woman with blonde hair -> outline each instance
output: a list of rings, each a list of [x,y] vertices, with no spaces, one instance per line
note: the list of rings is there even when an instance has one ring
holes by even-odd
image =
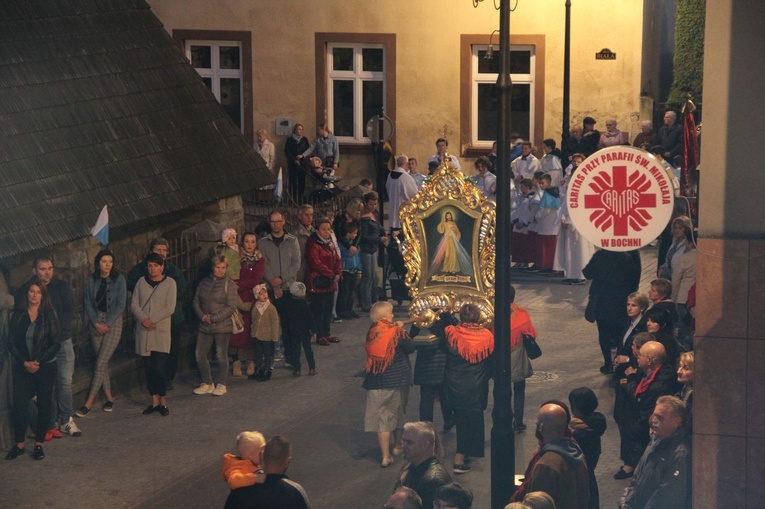
[[[676,394],[686,405],[686,423],[689,433],[692,433],[693,388],[694,372],[694,355],[693,351],[682,353],[679,358],[677,373],[678,377],[678,381],[682,384],[681,390]]]

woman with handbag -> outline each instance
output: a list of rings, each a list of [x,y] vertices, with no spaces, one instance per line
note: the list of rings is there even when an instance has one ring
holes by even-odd
[[[529,313],[522,307],[514,303],[515,295],[515,288],[511,286],[509,296],[511,311],[511,380],[513,384],[512,393],[514,420],[514,429],[518,434],[526,429],[524,422],[525,390],[526,379],[534,374],[525,344],[527,340],[536,342],[537,332],[531,321]]]
[[[332,225],[330,219],[324,218],[319,220],[317,229],[308,239],[306,249],[307,267],[305,277],[306,287],[311,296],[311,310],[313,314],[318,344],[326,346],[333,342],[340,342],[339,338],[330,335],[330,324],[332,320],[332,312],[334,293],[337,288],[337,283],[340,279],[342,271],[341,259],[332,240]]]
[[[83,417],[89,413],[99,391],[102,387],[106,398],[102,410],[110,413],[113,409],[114,400],[111,390],[108,364],[121,339],[123,324],[123,313],[126,306],[127,294],[126,279],[114,269],[114,254],[111,250],[105,249],[97,253],[94,262],[94,274],[88,279],[84,300],[85,311],[90,321],[90,337],[96,356],[96,363],[88,397],[83,406],[76,411],[76,416]]]
[[[177,293],[175,280],[163,274],[164,260],[158,253],[149,253],[145,259],[147,275],[138,281],[133,292],[131,302],[131,311],[135,319],[136,353],[144,358],[145,371],[148,391],[152,399],[151,403],[142,413],[146,415],[157,412],[164,416],[169,415],[166,396],[165,366],[171,345],[171,317],[175,310]]]
[[[245,232],[242,237],[242,246],[240,250],[241,258],[241,267],[237,284],[237,292],[242,302],[251,303],[255,301],[254,288],[263,282],[266,261],[258,247],[256,234],[250,232]],[[229,344],[229,353],[233,359],[233,376],[237,377],[242,376],[242,362],[246,363],[246,374],[252,377],[256,372],[253,345],[250,335],[251,318],[249,313],[242,313],[243,323],[243,331],[231,334]]]
[[[212,258],[213,270],[212,274],[200,281],[193,302],[193,309],[200,321],[195,355],[200,371],[202,382],[193,392],[198,395],[211,394],[217,396],[222,396],[227,392],[226,385],[228,373],[228,348],[229,338],[234,329],[232,317],[237,310],[237,285],[227,276],[228,262],[225,256],[216,256]],[[219,380],[217,386],[213,381],[208,354],[214,342],[219,368]]]
[[[36,422],[33,426],[35,431],[35,443],[33,459],[38,460],[44,459],[45,455],[42,447],[48,427],[52,405],[53,389],[57,371],[56,355],[60,347],[60,337],[57,317],[47,291],[46,285],[35,276],[26,287],[22,300],[12,314],[8,329],[8,349],[11,355],[13,388],[13,405],[12,414],[14,446],[4,459],[12,460],[24,454],[25,437],[29,404],[32,397],[36,396],[39,409]]]

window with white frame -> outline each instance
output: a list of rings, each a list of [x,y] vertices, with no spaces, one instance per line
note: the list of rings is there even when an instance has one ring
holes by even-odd
[[[244,114],[243,95],[242,46],[240,41],[205,41],[187,40],[185,44],[186,55],[194,68],[222,106],[234,122],[243,130],[243,118]]]
[[[488,45],[471,45],[472,58],[471,69],[472,80],[471,105],[472,146],[478,148],[490,148],[496,137],[498,129],[499,98],[496,87],[500,64],[498,51],[493,51],[493,57],[487,60]],[[511,119],[512,131],[518,133],[524,141],[531,139],[534,132],[534,105],[535,47],[531,45],[512,45],[510,69],[512,82],[511,103]]]
[[[330,129],[341,143],[360,143],[368,141],[365,128],[367,121],[372,117],[379,114],[385,106],[385,70],[386,63],[385,46],[381,44],[339,43],[328,43],[327,47],[327,77],[328,121]]]

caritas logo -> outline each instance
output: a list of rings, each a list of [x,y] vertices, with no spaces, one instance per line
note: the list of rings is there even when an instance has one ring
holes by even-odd
[[[653,155],[636,148],[624,146],[616,146],[598,151],[584,161],[573,174],[568,187],[567,197],[568,213],[576,229],[588,240],[599,247],[614,251],[626,251],[640,248],[657,238],[668,223],[672,214],[674,198],[673,189],[665,167]]]

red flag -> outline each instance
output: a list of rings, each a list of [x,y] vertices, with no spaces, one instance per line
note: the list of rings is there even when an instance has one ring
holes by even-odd
[[[692,101],[688,100],[683,108],[683,134],[684,156],[680,182],[683,194],[687,196],[686,192],[690,186],[688,180],[688,176],[692,174],[691,172],[695,171],[699,163],[699,151],[695,119],[693,113],[695,107]]]

